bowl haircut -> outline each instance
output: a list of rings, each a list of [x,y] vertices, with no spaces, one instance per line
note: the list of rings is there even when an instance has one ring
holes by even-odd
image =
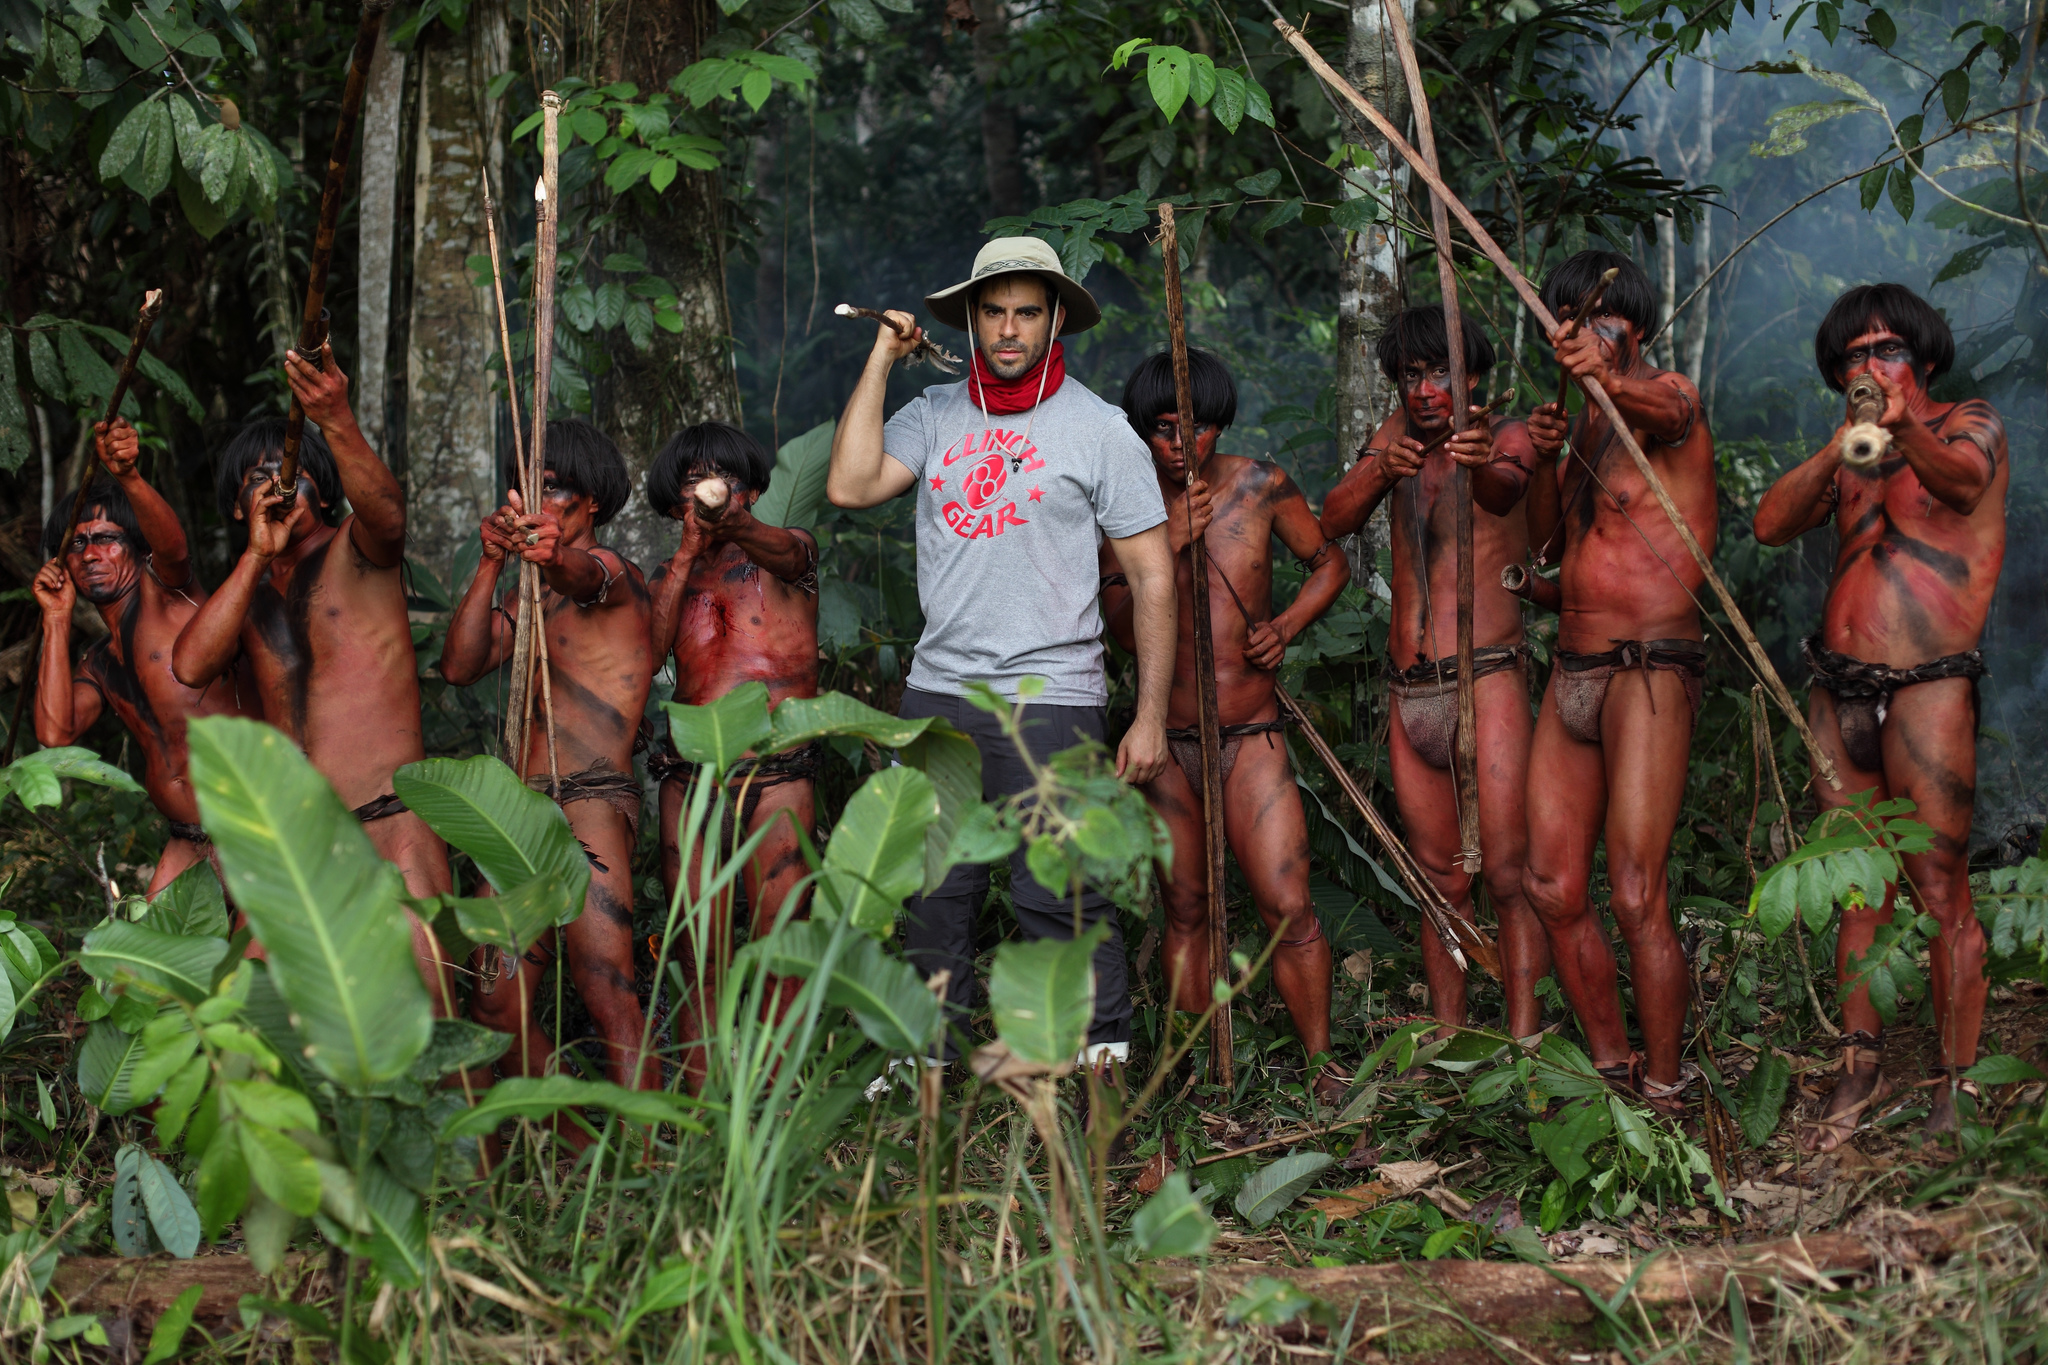
[[[239,554],[247,539],[245,524],[233,516],[243,496],[243,484],[248,471],[283,449],[286,419],[273,416],[248,423],[225,445],[216,472],[216,499],[222,519],[228,529],[232,553]],[[309,423],[304,429],[298,456],[302,475],[312,481],[317,503],[316,514],[331,524],[344,498],[332,453],[318,429]]]
[[[1820,323],[1814,338],[1815,361],[1825,382],[1838,393],[1844,390],[1842,377],[1849,345],[1858,337],[1881,326],[1907,342],[1926,386],[1952,368],[1956,353],[1952,331],[1940,312],[1904,285],[1888,282],[1855,286],[1838,297]]]
[[[623,457],[612,440],[592,424],[580,418],[548,421],[543,456],[544,470],[555,472],[557,488],[593,498],[597,505],[592,525],[604,526],[622,509],[630,495],[630,479]],[[516,462],[508,458],[503,471],[507,488],[518,488],[519,478]]]
[[[42,532],[42,547],[46,561],[56,559],[68,549],[59,542],[71,525],[71,513],[74,501],[82,493],[85,499],[86,515],[79,520],[103,519],[119,526],[132,553],[139,558],[149,555],[150,551],[132,506],[124,491],[103,473],[96,470],[84,489],[68,493],[57,500]]]
[[[1404,308],[1376,342],[1376,357],[1382,374],[1398,387],[1404,366],[1415,359],[1431,365],[1448,361],[1448,335],[1441,304]],[[1461,337],[1465,372],[1469,382],[1483,376],[1495,366],[1496,353],[1484,330],[1470,316],[1461,317]]]
[[[710,421],[688,427],[672,435],[659,450],[648,471],[645,487],[650,504],[662,517],[673,517],[684,500],[683,488],[690,475],[700,470],[713,470],[735,485],[736,491],[766,492],[775,465],[764,448],[743,430],[724,422]]]
[[[1639,340],[1648,338],[1657,323],[1658,302],[1655,290],[1643,270],[1628,257],[1612,251],[1589,249],[1575,254],[1556,267],[1545,279],[1540,297],[1545,306],[1562,321],[1564,310],[1573,309],[1609,268],[1618,268],[1619,274],[1606,291],[1600,308],[1635,324]]]
[[[1171,351],[1162,351],[1140,362],[1127,379],[1121,404],[1128,421],[1140,438],[1148,438],[1160,415],[1178,410]],[[1193,413],[1196,423],[1224,430],[1234,424],[1238,400],[1237,388],[1228,367],[1211,353],[1190,347],[1187,353]]]

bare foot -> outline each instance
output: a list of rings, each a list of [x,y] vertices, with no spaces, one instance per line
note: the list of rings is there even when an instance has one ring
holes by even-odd
[[[1843,1071],[1831,1095],[1823,1117],[1803,1125],[1798,1136],[1799,1146],[1805,1152],[1818,1154],[1833,1151],[1846,1142],[1864,1120],[1866,1112],[1884,1100],[1893,1089],[1881,1070],[1881,1051],[1851,1045],[1843,1049]]]
[[[1954,1096],[1959,1092],[1969,1096],[1981,1106],[1981,1094],[1975,1082],[1960,1079],[1952,1089],[1947,1076],[1939,1076],[1929,1087],[1930,1109],[1922,1131],[1930,1137],[1945,1138],[1959,1131],[1960,1121]]]
[[[1318,1072],[1312,1084],[1313,1092],[1320,1103],[1333,1109],[1339,1108],[1343,1103],[1354,1080],[1353,1076],[1333,1063],[1326,1063]]]

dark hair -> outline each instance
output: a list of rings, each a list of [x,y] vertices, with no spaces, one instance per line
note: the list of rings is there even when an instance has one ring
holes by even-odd
[[[630,478],[620,451],[608,436],[584,419],[574,418],[547,422],[543,467],[556,473],[557,486],[573,493],[588,495],[598,503],[592,524],[599,527],[610,521],[630,498]],[[505,469],[508,487],[517,487],[518,474],[515,462],[508,460]]]
[[[1441,362],[1448,360],[1448,335],[1441,304],[1403,309],[1375,344],[1379,367],[1389,381],[1399,385],[1401,369],[1410,361]],[[1483,328],[1470,316],[1461,317],[1461,332],[1464,367],[1468,380],[1482,376],[1495,365],[1495,351]]]
[[[244,479],[249,471],[283,448],[286,423],[284,418],[262,418],[245,425],[224,447],[216,475],[217,504],[224,522],[232,529],[240,526],[233,514],[241,499]],[[312,481],[321,505],[318,510],[322,519],[331,521],[343,498],[338,472],[329,447],[316,428],[309,425],[303,431],[299,453],[301,473]],[[246,539],[246,531],[231,530],[231,538],[239,543]]]
[[[1619,274],[1603,295],[1602,309],[1635,324],[1639,338],[1647,339],[1658,323],[1658,302],[1655,290],[1644,272],[1631,258],[1613,251],[1590,249],[1575,254],[1556,267],[1545,280],[1540,297],[1547,308],[1562,321],[1563,310],[1573,309],[1609,268],[1618,268]]]
[[[671,436],[656,455],[645,480],[648,499],[656,512],[667,518],[683,501],[683,486],[692,472],[701,468],[713,468],[744,491],[766,492],[775,465],[766,450],[746,432],[725,422],[709,421],[685,428]]]
[[[1171,352],[1161,352],[1142,361],[1128,377],[1122,398],[1122,407],[1133,429],[1143,438],[1148,436],[1159,415],[1177,409],[1177,396]],[[1238,399],[1237,388],[1228,367],[1211,353],[1190,347],[1188,351],[1189,382],[1195,422],[1226,430],[1234,423]]]
[[[1925,384],[1947,372],[1955,361],[1955,343],[1949,324],[1935,308],[1904,285],[1886,282],[1852,287],[1834,302],[1816,330],[1813,352],[1822,376],[1829,387],[1840,393],[1844,387],[1841,377],[1849,344],[1879,323],[1896,334],[1910,346],[1916,364],[1925,368]]]
[[[139,557],[149,554],[149,548],[129,499],[119,485],[96,471],[82,492],[87,512],[100,511],[104,519],[120,527],[132,552]],[[55,560],[68,551],[60,541],[71,525],[72,507],[80,492],[74,491],[57,500],[43,530],[42,543],[45,560]]]

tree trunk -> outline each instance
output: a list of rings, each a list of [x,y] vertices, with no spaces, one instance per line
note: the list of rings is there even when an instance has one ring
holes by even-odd
[[[729,339],[732,327],[724,279],[722,184],[719,174],[685,171],[645,209],[635,197],[620,201],[621,232],[642,238],[651,268],[675,287],[685,327],[676,334],[657,329],[651,349],[644,353],[627,344],[614,347],[615,371],[608,386],[612,397],[603,425],[618,440],[636,493],[603,534],[605,543],[649,570],[673,549],[673,533],[639,495],[648,465],[666,437],[681,427],[708,420],[740,422],[741,405]],[[630,81],[644,91],[660,90],[698,55],[698,7],[678,0],[642,0],[637,4],[608,6],[603,15],[603,82]]]
[[[981,134],[990,217],[1016,216],[1029,209],[1016,113],[998,79],[1007,47],[1008,13],[1003,0],[974,0],[973,9],[979,23],[971,35],[974,70],[982,88]]]
[[[462,34],[437,26],[417,47],[421,80],[414,167],[413,265],[407,363],[407,403],[404,465],[409,504],[408,554],[446,579],[456,552],[495,503],[500,485],[497,452],[497,406],[487,366],[498,344],[492,290],[475,286],[467,267],[468,257],[488,251],[481,209],[479,157],[487,155],[495,182],[504,160],[500,104],[487,98],[487,83],[510,63],[509,26],[504,4],[491,0],[473,6]]]
[[[1712,213],[1702,214],[1692,240],[1694,287],[1701,291],[1689,308],[1684,343],[1684,371],[1696,387],[1700,384],[1708,329],[1709,289],[1703,286],[1712,269]],[[1688,178],[1696,182],[1711,173],[1714,157],[1715,94],[1715,70],[1713,60],[1711,33],[1703,36],[1700,51],[1701,60],[1694,65],[1701,83],[1697,121],[1697,138],[1687,170]]]
[[[372,448],[384,455],[388,405],[387,370],[395,248],[395,211],[400,169],[401,117],[404,94],[405,55],[390,48],[387,29],[380,31],[364,95],[359,212],[359,288],[356,372],[353,389],[358,421]]]
[[[1348,469],[1358,449],[1389,411],[1394,389],[1381,376],[1373,347],[1404,303],[1397,238],[1382,221],[1345,236],[1339,282],[1336,379],[1338,397],[1336,423],[1340,462]],[[1398,127],[1409,117],[1408,101],[1396,54],[1386,29],[1381,0],[1353,0],[1344,76]],[[1371,128],[1352,118],[1350,138],[1371,150],[1379,169],[1355,171],[1353,176],[1383,196],[1397,195],[1409,175],[1399,158]],[[1384,506],[1347,546],[1355,581],[1364,584],[1373,574],[1378,550],[1388,542]],[[1347,182],[1343,194],[1358,198],[1361,190]],[[1404,12],[1412,17],[1414,0],[1402,0]]]

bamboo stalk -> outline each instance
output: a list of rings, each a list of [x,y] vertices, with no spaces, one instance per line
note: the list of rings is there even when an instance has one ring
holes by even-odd
[[[118,370],[101,425],[109,427],[116,417],[132,383],[143,347],[164,305],[164,290],[146,290],[128,350]],[[17,697],[4,748],[0,753],[0,766],[12,762],[28,696],[34,687],[41,659],[41,635],[38,629],[36,641],[18,685]],[[78,487],[74,493],[68,529],[58,543],[58,562],[67,561],[71,541],[76,537],[86,500],[83,493],[94,475],[93,459],[88,458],[84,463]]]
[[[535,192],[537,207],[536,244],[536,302],[534,312],[534,370],[533,431],[522,499],[530,516],[538,510],[543,492],[544,456],[552,363],[559,208],[559,119],[564,101],[552,90],[543,93],[543,172]],[[551,795],[559,792],[559,764],[552,702],[551,675],[541,601],[539,571],[534,565],[523,565],[530,572],[520,611],[531,612],[535,665],[539,674],[547,745]]]
[[[1463,871],[1476,876],[1482,865],[1476,783],[1477,759],[1476,681],[1474,677],[1473,642],[1475,608],[1474,523],[1471,469],[1453,461],[1450,489],[1454,504],[1457,569],[1456,634],[1456,716],[1452,769]],[[1448,436],[1465,429],[1469,418],[1462,327],[1446,206],[1443,197],[1431,192],[1431,219],[1447,345],[1452,411]],[[1404,12],[1398,0],[1382,0],[1409,92],[1420,152],[1433,172],[1439,168],[1431,115]]]
[[[1191,600],[1195,650],[1201,776],[1203,789],[1210,988],[1228,981],[1225,889],[1226,883],[1220,725],[1205,538],[1190,534]],[[1186,329],[1174,207],[1170,202],[1159,205],[1168,328],[1175,381],[1179,439],[1185,457],[1184,480],[1190,486],[1200,473],[1187,348]],[[1224,1086],[1234,1086],[1234,1053],[1231,1012],[1227,1003],[1213,1013],[1211,1023],[1211,1077]],[[1192,502],[1187,507],[1192,532]]]
[[[346,78],[339,117],[330,154],[312,255],[299,337],[295,349],[300,357],[320,369],[323,365],[322,352],[328,336],[328,316],[324,302],[346,172],[378,33],[393,0],[365,0]],[[289,406],[279,474],[273,487],[295,495],[305,412],[295,396]],[[279,515],[290,515],[288,504]]]
[[[1587,379],[1580,384],[1603,413],[1719,601],[1733,629],[1744,644],[1759,677],[1802,740],[1816,773],[1838,789],[1841,781],[1834,761],[1820,748],[1804,716],[1735,601],[1602,385]],[[1553,336],[1559,332],[1559,322],[1543,304],[1539,294],[1492,237],[1387,117],[1334,70],[1298,30],[1275,12],[1274,27],[1301,56],[1314,73],[1355,108],[1416,171],[1417,175],[1439,196],[1482,253],[1496,266],[1540,324]]]

